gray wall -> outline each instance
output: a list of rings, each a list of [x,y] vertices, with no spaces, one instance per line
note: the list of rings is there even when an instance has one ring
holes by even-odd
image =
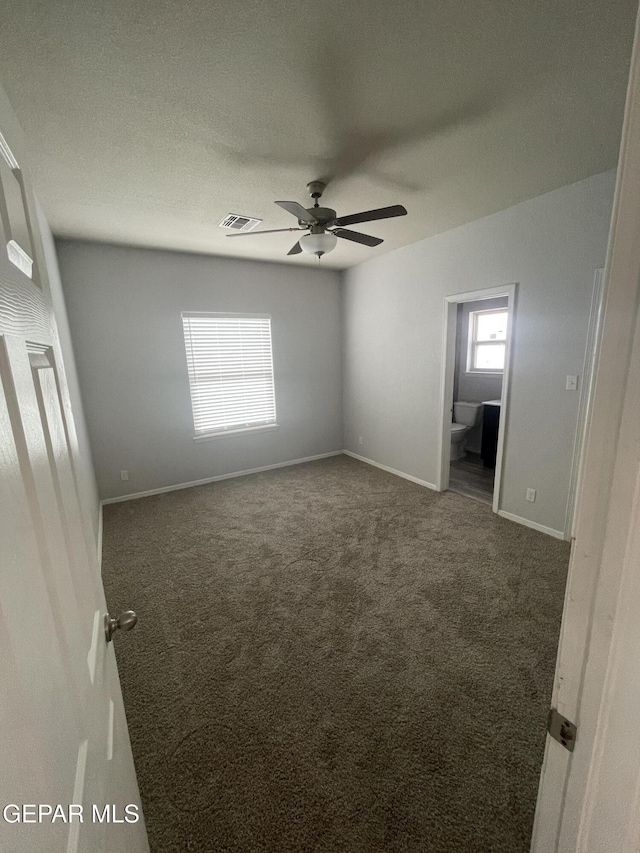
[[[442,360],[444,296],[517,282],[513,367],[501,509],[559,532],[564,530],[579,394],[565,391],[566,375],[582,373],[586,334],[595,270],[604,264],[616,172],[609,171],[365,263],[346,272],[344,292],[344,382],[345,448],[432,484],[437,477],[440,383]],[[526,487],[538,489],[537,503],[525,502]]]
[[[57,246],[100,495],[104,499],[274,464],[342,449],[342,371],[339,273],[331,271],[63,240]],[[181,311],[211,311],[271,314],[278,428],[194,443],[187,370],[181,319]],[[120,481],[120,469],[129,469],[129,482]]]

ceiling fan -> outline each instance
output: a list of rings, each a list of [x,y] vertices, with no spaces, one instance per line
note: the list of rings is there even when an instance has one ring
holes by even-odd
[[[382,239],[344,228],[343,226],[406,215],[407,211],[401,204],[362,212],[338,218],[334,209],[320,206],[318,202],[327,186],[321,181],[312,181],[307,185],[310,197],[314,199],[313,207],[306,209],[296,201],[275,201],[279,206],[296,217],[298,221],[298,228],[275,229],[225,235],[229,237],[240,237],[288,231],[306,231],[310,232],[300,238],[287,254],[294,255],[303,252],[314,254],[319,258],[336,247],[338,237],[372,247],[382,244]]]

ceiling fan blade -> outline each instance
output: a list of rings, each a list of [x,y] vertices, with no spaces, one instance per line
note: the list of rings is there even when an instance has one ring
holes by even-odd
[[[350,230],[341,228],[333,229],[333,233],[337,236],[348,240],[372,247],[376,246],[382,243],[382,239]]]
[[[288,256],[298,254],[302,252],[302,249],[300,245],[300,244],[299,240],[291,249],[287,254]]]
[[[259,231],[243,232],[232,234],[228,234],[224,236],[228,237],[232,237],[251,236],[255,234],[275,233],[282,232],[286,232],[308,230],[305,228],[297,228],[293,227],[291,228],[277,229],[263,230]]]
[[[274,203],[282,208],[296,217],[299,221],[308,222],[315,222],[317,221],[315,216],[307,211],[302,205],[294,201],[277,201]]]
[[[401,205],[394,205],[388,207],[372,210],[337,218],[334,223],[339,226],[361,223],[406,215],[407,211],[405,207]]]

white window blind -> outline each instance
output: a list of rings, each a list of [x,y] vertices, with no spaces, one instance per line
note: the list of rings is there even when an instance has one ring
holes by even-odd
[[[194,424],[196,436],[246,429],[275,424],[276,416],[271,339],[271,321],[269,316],[184,313],[182,315]]]

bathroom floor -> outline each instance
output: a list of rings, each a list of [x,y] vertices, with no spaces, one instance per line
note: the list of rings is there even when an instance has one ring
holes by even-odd
[[[488,504],[492,503],[494,484],[494,469],[485,468],[479,454],[467,452],[465,457],[451,462],[449,488],[453,491]]]

